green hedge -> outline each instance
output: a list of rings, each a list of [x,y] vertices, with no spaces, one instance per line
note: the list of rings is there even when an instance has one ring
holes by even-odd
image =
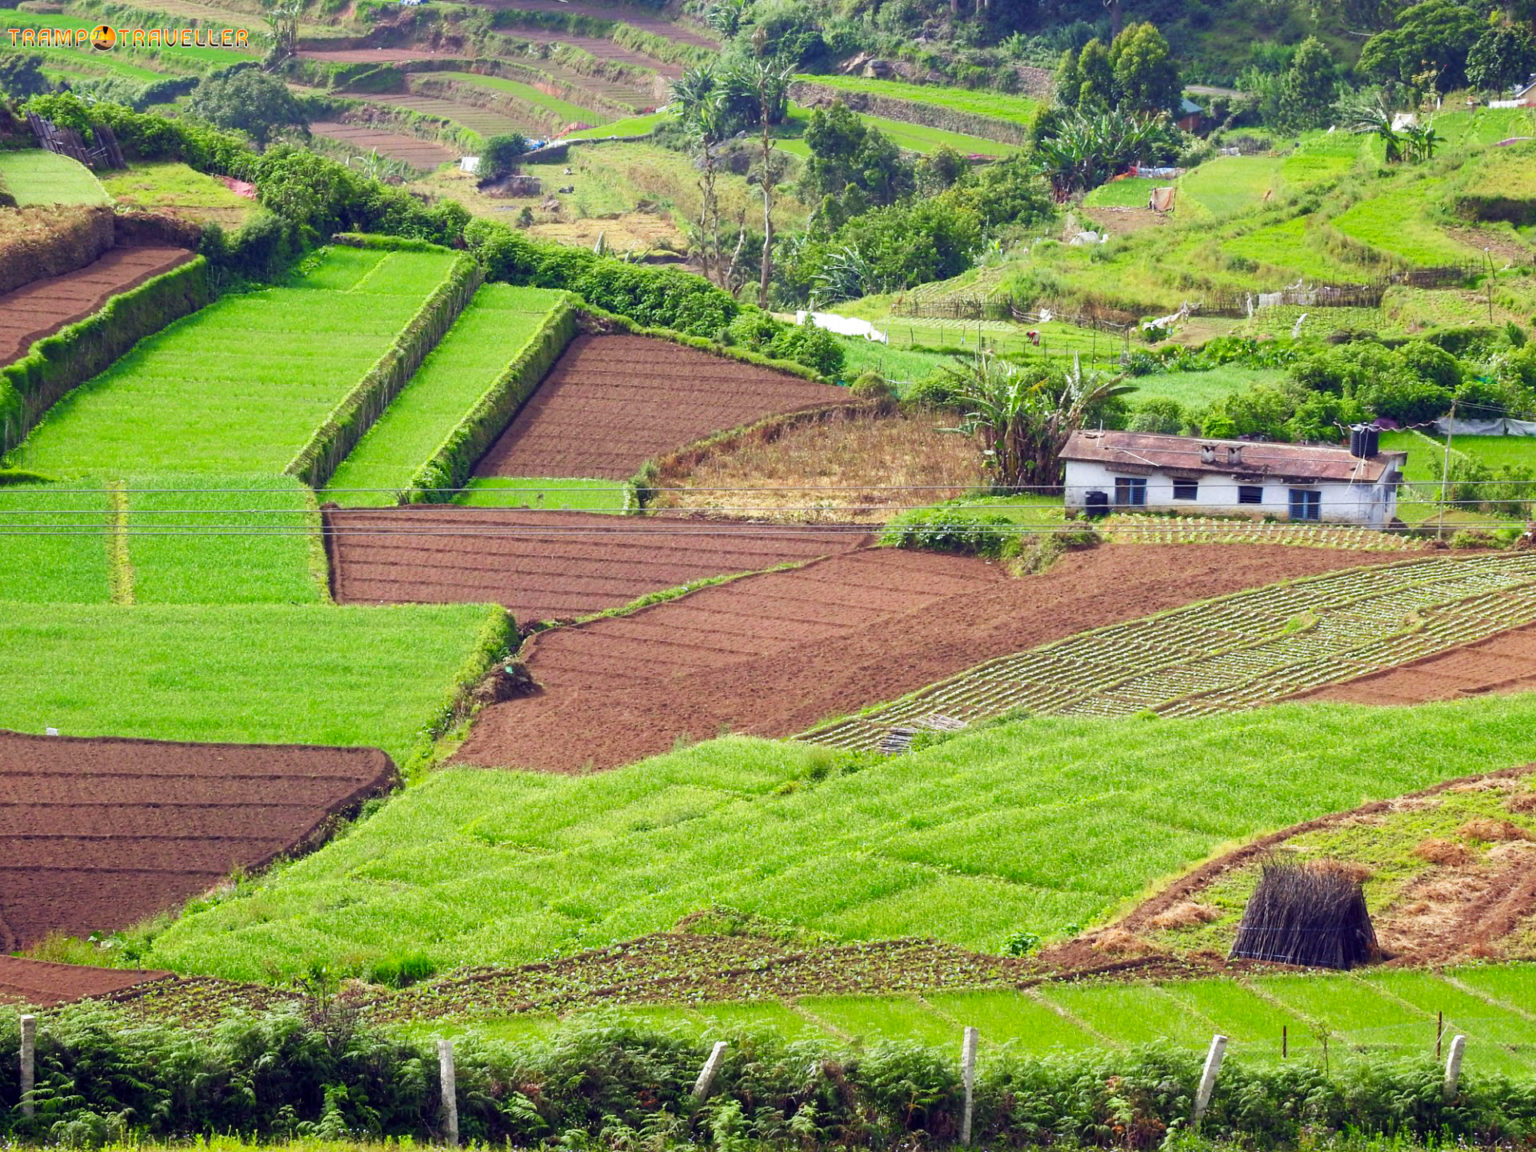
[[[409,252],[448,253],[453,249],[429,241],[411,237],[384,236],[375,234],[348,232],[343,232],[332,235],[332,243],[355,248],[364,249]]]
[[[354,387],[284,470],[317,489],[322,488],[335,470],[410,379],[432,348],[442,339],[483,281],[483,267],[469,255],[457,257],[445,282],[424,303],[387,352]]]
[[[535,390],[577,332],[578,324],[572,299],[560,303],[546,318],[510,364],[444,440],[427,463],[412,478],[400,501],[407,503],[444,502],[452,498],[452,490],[464,487],[477,461],[492,444]]]
[[[771,1035],[733,1032],[708,1101],[694,1100],[692,1087],[711,1045],[671,1032],[602,1018],[560,1027],[547,1040],[518,1046],[463,1035],[456,1040],[457,1111],[461,1136],[467,1143],[531,1149],[702,1149],[783,1152],[836,1148],[889,1152],[957,1146],[965,1096],[956,1054],[898,1042],[859,1048],[814,1039],[788,1044]],[[432,1042],[362,1028],[345,999],[314,994],[305,1005],[260,1016],[237,1015],[208,1030],[161,1019],[142,1020],[116,1007],[80,1005],[44,1014],[37,1025],[35,1116],[22,1115],[15,1073],[0,1078],[0,1132],[11,1142],[78,1148],[137,1137],[178,1141],[225,1133],[265,1142],[304,1137],[440,1142],[442,1102]],[[1002,1052],[982,1064],[975,1081],[973,1142],[981,1148],[1304,1148],[1525,1147],[1536,1133],[1536,1081],[1465,1072],[1458,1093],[1446,1100],[1436,1062],[1368,1063],[1335,1057],[1331,1069],[1309,1059],[1250,1065],[1232,1057],[1223,1064],[1197,1142],[1187,1135],[1201,1068],[1200,1054],[1154,1049],[1036,1058]],[[20,1044],[17,1015],[0,1015],[0,1061],[16,1069]]]
[[[200,256],[129,291],[110,298],[99,312],[34,344],[28,355],[0,371],[0,454],[16,447],[42,415],[67,392],[105,369],[140,340],[210,303],[213,296],[207,259]]]

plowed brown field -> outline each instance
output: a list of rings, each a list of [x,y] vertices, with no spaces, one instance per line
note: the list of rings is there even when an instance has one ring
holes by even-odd
[[[236,868],[254,870],[322,835],[331,817],[388,788],[396,776],[392,761],[381,751],[280,745],[227,745],[39,736],[0,731],[0,951],[30,946],[53,932],[82,937],[96,930],[115,930],[172,907],[220,882]]]
[[[715,433],[783,413],[854,401],[849,392],[650,337],[627,335],[582,335],[573,340],[541,385],[477,465],[477,476],[576,477],[623,479],[633,476],[647,459]]]
[[[402,134],[379,130],[367,125],[358,125],[327,121],[310,124],[312,134],[344,143],[360,151],[377,151],[380,155],[409,165],[417,169],[429,170],[457,157],[459,152],[442,144]]]
[[[1299,700],[1331,700],[1380,705],[1409,705],[1489,693],[1512,693],[1536,691],[1536,625],[1527,625],[1399,667],[1341,684],[1329,686],[1295,697]]]
[[[723,729],[769,737],[787,737],[824,719],[904,694],[987,659],[1027,649],[1074,633],[1278,580],[1381,561],[1380,554],[1264,546],[1108,546],[1067,555],[1044,574],[1016,579],[981,559],[877,548],[844,554],[789,571],[749,577],[626,615],[536,635],[524,649],[524,659],[542,691],[483,708],[457,758],[467,763],[557,771],[612,767],[669,750],[680,737],[711,738]]]
[[[57,963],[0,955],[0,1002],[46,1007],[90,997],[106,996],[137,986],[166,979],[170,974],[162,971],[111,969]]]
[[[0,367],[24,356],[32,343],[99,310],[111,296],[128,290],[193,258],[192,251],[170,247],[119,247],[108,250],[100,259],[72,273],[34,281],[0,297]]]
[[[647,594],[705,578],[755,571],[851,550],[870,543],[866,532],[841,530],[556,512],[417,506],[392,509],[327,509],[324,515],[334,597],[342,603],[426,602],[493,602],[505,605],[519,622],[573,618],[621,605]]]

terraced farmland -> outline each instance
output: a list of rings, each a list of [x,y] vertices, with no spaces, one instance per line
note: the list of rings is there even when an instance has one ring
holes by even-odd
[[[13,455],[16,465],[55,476],[148,474],[166,471],[280,473],[331,411],[387,349],[449,272],[452,255],[336,248],[292,284],[231,295],[143,341],[107,371],[72,392],[56,405]]]
[[[1353,570],[1258,590],[1083,634],[1027,653],[991,661],[892,703],[806,733],[802,738],[835,747],[871,749],[925,727],[949,728],[1018,710],[1067,715],[1120,716],[1149,711],[1164,715],[1194,715],[1252,707],[1282,699],[1320,685],[1343,682],[1536,620],[1536,555],[1511,553],[1468,558],[1412,561],[1383,568]]]

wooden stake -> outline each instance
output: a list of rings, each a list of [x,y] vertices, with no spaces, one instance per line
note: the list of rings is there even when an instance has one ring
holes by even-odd
[[[36,1020],[34,1015],[21,1015],[20,1020],[20,1079],[21,1109],[24,1116],[30,1117],[34,1116],[34,1103],[32,1097],[35,1087],[35,1032]]]
[[[1455,1035],[1451,1041],[1449,1057],[1446,1065],[1444,1087],[1444,1099],[1448,1102],[1455,1099],[1465,1044],[1465,1037],[1461,1035]]]
[[[1195,1103],[1192,1121],[1194,1126],[1198,1127],[1211,1099],[1228,1040],[1224,1035],[1217,1034],[1213,1037],[1203,1069]]]
[[[1282,1058],[1288,1058],[1288,1026],[1282,1025]]]
[[[448,1147],[457,1147],[459,1143],[459,1132],[456,1093],[456,1079],[453,1042],[447,1039],[438,1039],[438,1047],[444,1142]]]
[[[1444,1026],[1443,1011],[1439,1011],[1437,1015],[1436,1057],[1437,1062],[1442,1058],[1442,1042]]]
[[[692,1093],[695,1101],[701,1102],[707,1098],[712,1090],[714,1081],[723,1062],[728,1045],[727,1041],[720,1041],[715,1043],[697,1079]]]
[[[960,1138],[961,1144],[968,1146],[971,1142],[973,1118],[975,1071],[979,1032],[977,1028],[966,1026],[963,1033],[962,1054],[962,1075],[965,1095]]]

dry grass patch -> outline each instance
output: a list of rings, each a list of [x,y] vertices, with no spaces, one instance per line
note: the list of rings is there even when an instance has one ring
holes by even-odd
[[[942,430],[942,416],[867,411],[835,412],[763,425],[663,461],[658,486],[669,490],[653,506],[786,521],[881,523],[910,506],[931,504],[963,495],[983,483],[979,453],[972,439]]]
[[[1156,929],[1181,929],[1212,922],[1221,918],[1223,912],[1214,906],[1188,901],[1182,901],[1150,919],[1149,926]]]
[[[1469,839],[1486,842],[1514,841],[1531,839],[1531,835],[1527,830],[1507,821],[1484,818],[1470,821],[1462,825],[1458,830],[1459,834]]]
[[[1431,864],[1445,866],[1456,866],[1468,864],[1475,859],[1475,854],[1464,844],[1439,838],[1429,838],[1417,845],[1413,851],[1414,856]]]

